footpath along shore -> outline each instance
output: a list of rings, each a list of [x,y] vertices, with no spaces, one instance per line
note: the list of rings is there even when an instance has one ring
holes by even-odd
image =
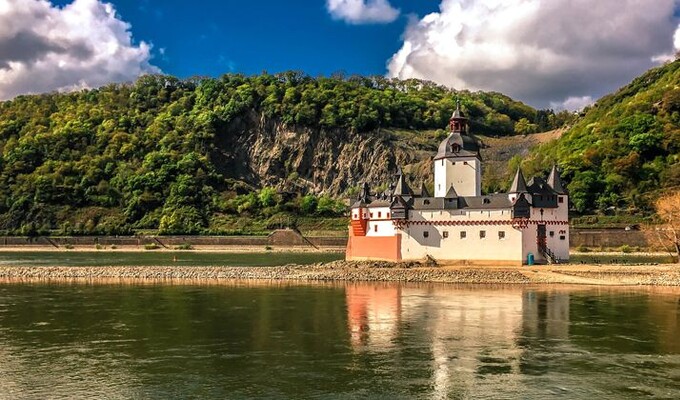
[[[179,266],[89,267],[0,266],[0,281],[5,282],[64,280],[91,281],[104,280],[109,284],[112,279],[154,281],[212,281],[235,280],[265,280],[309,282],[317,281],[415,282],[498,284],[572,284],[622,286],[629,285],[680,286],[680,266],[674,264],[654,265],[561,265],[510,267],[438,267],[426,266],[416,263],[358,262],[334,261],[303,266],[299,265],[289,265],[274,267],[183,267]]]

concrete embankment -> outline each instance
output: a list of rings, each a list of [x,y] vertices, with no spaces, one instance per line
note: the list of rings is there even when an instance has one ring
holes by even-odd
[[[546,284],[628,285],[680,286],[680,267],[673,265],[651,266],[575,266],[497,267],[428,267],[416,263],[356,262],[337,261],[324,264],[316,264],[307,266],[291,265],[276,267],[179,267],[175,266],[139,267],[42,267],[8,266],[0,267],[0,276],[4,281],[39,280],[82,280],[95,281],[99,279],[151,280],[163,281],[202,280],[276,280],[299,281],[356,281],[466,283],[493,284]]]

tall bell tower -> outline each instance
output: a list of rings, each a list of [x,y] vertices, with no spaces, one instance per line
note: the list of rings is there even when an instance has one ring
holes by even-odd
[[[460,109],[460,102],[457,100],[457,106],[450,119],[450,134],[439,146],[438,152],[434,159],[434,172],[435,178],[434,187],[435,197],[446,197],[452,187],[456,196],[481,196],[481,158],[479,154],[479,147],[476,140],[468,134],[468,120]]]

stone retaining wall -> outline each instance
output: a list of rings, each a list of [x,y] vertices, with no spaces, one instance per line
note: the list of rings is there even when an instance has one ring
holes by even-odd
[[[125,237],[97,236],[63,237],[0,237],[0,247],[13,247],[36,246],[61,248],[68,244],[75,246],[94,246],[98,244],[105,246],[131,246],[142,247],[146,244],[153,243],[170,248],[186,243],[195,246],[211,246],[218,247],[241,246],[259,247],[270,246],[293,247],[330,247],[345,248],[347,244],[347,237],[303,237],[298,232],[291,230],[277,230],[266,236],[153,236]],[[615,229],[571,229],[570,236],[570,246],[573,248],[581,246],[596,248],[604,247],[615,248],[625,245],[659,249],[662,245],[654,232],[646,231]]]

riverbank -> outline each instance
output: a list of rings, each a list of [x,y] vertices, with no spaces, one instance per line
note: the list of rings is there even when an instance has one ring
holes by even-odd
[[[40,281],[59,280],[96,281],[103,278],[110,283],[111,279],[153,281],[210,281],[233,280],[316,281],[418,282],[500,284],[569,284],[622,286],[631,285],[680,286],[680,266],[670,264],[637,266],[623,265],[578,265],[514,267],[430,267],[415,263],[358,262],[334,261],[303,266],[299,265],[288,265],[276,267],[191,267],[169,266],[109,267],[58,267],[0,266],[0,279],[5,282],[20,281]]]

